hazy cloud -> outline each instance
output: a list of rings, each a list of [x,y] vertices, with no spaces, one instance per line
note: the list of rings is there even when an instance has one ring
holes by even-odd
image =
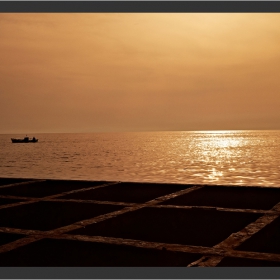
[[[0,14],[0,133],[16,132],[25,133],[33,132],[120,131],[143,130],[280,129],[279,73],[280,69],[280,14],[186,14]]]

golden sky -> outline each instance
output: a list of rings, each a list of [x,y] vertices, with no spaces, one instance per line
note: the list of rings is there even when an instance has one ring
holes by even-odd
[[[280,129],[280,14],[213,13],[156,13],[115,13],[21,14],[0,14],[0,133],[71,132],[182,130]]]

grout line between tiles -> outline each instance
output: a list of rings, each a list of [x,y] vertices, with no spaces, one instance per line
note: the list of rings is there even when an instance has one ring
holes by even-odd
[[[279,213],[274,213],[276,214],[265,214],[257,219],[257,220],[245,226],[244,228],[239,231],[235,233],[233,233],[227,238],[218,244],[213,247],[214,248],[222,249],[227,250],[232,250],[239,246],[253,235],[258,232],[279,217]],[[215,266],[224,258],[222,257],[211,257],[213,258],[208,258],[206,261],[202,259],[200,263],[196,263],[195,266],[205,267],[210,266]],[[271,210],[272,213],[274,210],[279,211],[280,207],[280,203],[279,201]]]
[[[41,180],[37,179],[39,180],[34,179],[34,180],[27,181],[16,183],[9,184],[5,185],[1,185],[0,188],[0,189],[5,188],[6,188],[22,185],[27,185],[35,183],[38,183],[46,181],[47,180]]]
[[[59,199],[59,197],[72,193],[86,191],[121,183],[119,182],[111,182],[97,186],[70,191],[40,198],[32,198],[0,195],[1,198],[22,199],[29,200],[0,206],[0,208],[6,208],[42,201],[51,201],[64,202],[69,201],[83,203],[109,204],[127,206],[120,210],[97,216],[90,219],[81,220],[66,226],[47,231],[17,229],[0,227],[0,232],[22,234],[27,235],[15,241],[0,246],[0,253],[7,252],[45,238],[75,240],[93,242],[100,242],[118,245],[126,245],[144,248],[152,248],[160,250],[164,249],[172,251],[191,253],[196,253],[204,255],[199,259],[188,266],[215,266],[225,257],[232,257],[265,260],[280,262],[280,254],[275,254],[255,252],[235,251],[234,249],[246,240],[280,216],[280,202],[269,210],[241,209],[200,206],[187,206],[165,205],[158,205],[158,204],[175,197],[186,194],[204,187],[205,186],[194,186],[166,195],[158,197],[145,203],[131,203],[90,200],[86,201],[71,199]],[[227,238],[218,244],[212,247],[193,246],[187,245],[150,242],[139,240],[95,236],[75,235],[67,234],[67,232],[95,223],[121,215],[125,213],[135,211],[145,207],[170,208],[181,208],[188,209],[195,208],[222,211],[245,212],[263,214],[262,216],[236,233],[233,233]],[[6,185],[3,187],[39,182],[47,180],[38,180]]]
[[[86,188],[75,190],[73,190],[57,194],[43,197],[37,198],[34,197],[30,197],[28,201],[26,201],[14,203],[2,205],[1,204],[0,209],[8,208],[17,206],[25,204],[29,204],[37,202],[42,201],[50,200],[57,197],[66,195],[78,192],[96,189],[112,185],[119,184],[119,182],[109,182],[111,183],[106,183],[104,184]]]
[[[135,211],[144,207],[156,204],[171,198],[190,192],[197,189],[200,189],[201,187],[194,186],[194,187],[189,188],[153,199],[143,204],[138,204],[134,206],[126,207],[120,210],[101,215],[95,217],[90,219],[81,220],[72,224],[51,230],[47,231],[44,231],[44,234],[42,233],[29,236],[4,245],[0,246],[0,253],[12,250],[19,247],[41,239],[46,238],[51,235],[60,234],[75,230],[85,226],[105,220],[112,218],[125,213]],[[50,198],[50,196],[43,199],[45,200]],[[19,241],[23,239],[23,244]],[[37,201],[41,201],[41,199]],[[106,185],[101,185],[104,186]]]

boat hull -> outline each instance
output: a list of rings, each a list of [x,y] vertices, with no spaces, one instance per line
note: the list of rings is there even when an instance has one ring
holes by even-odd
[[[12,143],[34,143],[38,142],[38,139],[32,139],[28,140],[24,139],[19,139],[11,138]]]

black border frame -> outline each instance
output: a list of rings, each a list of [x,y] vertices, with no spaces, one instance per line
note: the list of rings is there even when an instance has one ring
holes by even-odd
[[[45,12],[50,13],[88,13],[92,12],[117,13],[144,13],[159,13],[163,12],[182,13],[207,13],[211,12],[224,13],[255,13],[264,12],[269,13],[280,12],[280,1],[0,1],[0,12],[19,13],[41,13]]]
[[[213,267],[169,268],[170,267],[157,268],[153,267],[149,268],[122,267],[118,268],[114,267],[108,267],[104,268],[96,267],[91,268],[69,267],[46,268],[40,267],[18,267],[14,268],[0,268],[1,279],[279,279],[280,272],[280,268],[262,268],[258,267],[254,268],[237,268],[239,267],[231,268],[220,267],[218,268]]]
[[[280,2],[276,1],[0,1],[0,13],[90,13],[94,12],[101,13],[162,13],[211,13],[280,13]],[[103,268],[95,267],[91,268],[69,267],[60,268],[26,267],[0,267],[0,279],[280,279],[280,268],[240,268],[236,267],[230,268],[165,268],[167,267],[159,268]]]

